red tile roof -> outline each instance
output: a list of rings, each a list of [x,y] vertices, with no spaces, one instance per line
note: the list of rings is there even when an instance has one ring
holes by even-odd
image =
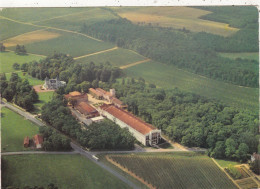
[[[78,96],[83,95],[81,93],[77,91],[72,91],[74,92],[70,92],[69,95],[74,96]]]
[[[29,145],[29,137],[27,135],[24,139],[24,145]]]
[[[98,91],[93,88],[91,88],[90,87],[89,92],[91,92],[98,96],[103,96],[101,92]]]
[[[123,105],[123,102],[118,99],[114,97],[112,99],[112,103],[119,104],[119,105]]]
[[[147,134],[151,131],[156,129],[156,128],[140,119],[140,118],[135,117],[134,115],[113,105],[109,105],[103,104],[100,108],[107,112],[115,117],[128,125],[137,131],[145,135],[146,134]]]
[[[81,103],[77,104],[75,108],[79,110],[82,114],[91,114],[96,112],[98,111],[86,102],[79,102]]]
[[[37,135],[34,136],[34,141],[36,145],[44,143],[43,142],[43,136],[37,134]]]
[[[108,92],[100,88],[98,88],[95,90],[99,92],[103,94],[102,95],[106,94]]]

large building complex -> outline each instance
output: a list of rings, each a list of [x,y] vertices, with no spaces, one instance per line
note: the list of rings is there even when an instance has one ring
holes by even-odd
[[[136,117],[132,114],[120,108],[113,105],[110,105],[104,104],[98,108],[101,115],[113,121],[117,124],[122,128],[128,128],[129,132],[132,133],[135,138],[144,145],[149,146],[155,145],[159,143],[161,139],[161,130],[156,129],[156,128],[140,119]]]

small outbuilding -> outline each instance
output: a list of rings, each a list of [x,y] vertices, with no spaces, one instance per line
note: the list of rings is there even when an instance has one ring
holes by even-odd
[[[43,136],[37,134],[37,136],[36,134],[33,138],[35,145],[37,149],[42,148],[43,138]]]
[[[30,141],[29,137],[27,135],[24,139],[24,147],[27,148],[29,147]]]

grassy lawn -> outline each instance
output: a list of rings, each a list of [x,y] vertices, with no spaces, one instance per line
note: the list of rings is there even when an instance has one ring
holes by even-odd
[[[28,80],[31,86],[32,84],[32,86],[37,85],[44,84],[44,81],[40,80],[36,78],[34,78],[26,73],[24,73],[21,71],[19,72],[17,72],[19,76],[19,77],[23,79],[24,78],[28,79]],[[7,80],[9,80],[11,76],[11,73],[7,73],[6,76]]]
[[[73,189],[71,188],[80,189],[91,188],[95,189],[114,188],[119,188],[121,189],[129,187],[112,175],[95,164],[91,161],[79,155],[50,155],[42,154],[40,155],[33,155],[11,156],[2,157],[6,165],[6,169],[1,171],[5,172],[2,174],[3,184],[4,186],[11,185],[16,187],[33,186],[42,186],[47,187],[48,183],[52,183],[62,189]]]
[[[125,49],[119,48],[119,49],[91,56],[79,59],[76,60],[76,62],[84,63],[91,62],[91,61],[95,63],[106,63],[107,61],[111,63],[111,65],[120,67],[120,66],[129,64],[146,59],[146,58],[132,51]]]
[[[38,93],[39,97],[39,102],[38,102],[34,104],[38,111],[36,112],[40,112],[39,111],[43,105],[51,100],[54,92],[52,91],[48,92],[46,92]]]
[[[219,35],[226,36],[233,34],[239,30],[228,25],[228,24],[224,23],[207,20],[200,19],[201,16],[206,15],[212,12],[190,7],[125,7],[121,8],[121,7],[112,8],[118,15],[131,21],[136,24],[141,22],[146,24],[146,25],[150,24],[154,26],[166,27],[170,27],[178,29],[183,29],[183,27],[194,32],[202,32],[202,31]]]
[[[78,13],[73,15],[67,16],[62,17],[44,21],[37,22],[36,24],[47,26],[51,26],[53,27],[65,29],[75,31],[80,31],[83,25],[83,24],[90,25],[97,22],[102,21],[118,18],[109,11],[103,9],[105,8],[96,8],[92,7],[94,8],[84,8],[84,11],[78,11]]]
[[[228,165],[236,166],[234,165],[239,165],[240,163],[234,161],[230,161],[226,160],[215,159],[218,164],[222,167],[224,168],[230,166]]]
[[[232,59],[238,59],[236,58],[246,59],[259,61],[259,53],[257,52],[250,53],[244,52],[246,53],[219,53],[221,56],[226,57]]]
[[[230,84],[223,82],[214,80],[179,69],[171,65],[167,65],[152,61],[144,63],[126,69],[126,72],[129,77],[142,77],[149,83],[153,83],[159,87],[168,88],[178,87],[179,89],[195,93],[210,98],[214,98],[219,100],[227,104],[240,108],[245,108],[250,109],[254,111],[258,111],[258,88],[241,87],[236,85]]]
[[[36,61],[37,61],[43,58],[41,56],[31,55],[18,55],[13,52],[1,52],[0,55],[0,71],[1,73],[4,72],[6,73],[15,71],[17,71],[12,68],[12,65],[15,63],[21,64],[20,65],[24,63],[28,63],[35,60]]]
[[[204,189],[212,188],[221,189],[226,188],[231,189],[237,187],[228,178],[222,170],[208,157],[204,155],[200,155],[195,153],[166,153],[142,154],[112,155],[108,155],[112,160],[116,162],[125,167],[133,173],[148,182],[152,185],[157,188],[172,188],[176,189],[183,188],[197,189],[198,188]]]
[[[68,54],[74,57],[80,56],[108,49],[114,47],[114,45],[110,44],[110,43],[97,41],[81,35],[77,34],[76,34],[54,30],[46,30],[52,32],[59,33],[60,35],[59,37],[43,41],[31,43],[25,45],[27,52],[37,54],[44,55],[49,56],[47,55],[51,55],[55,52],[58,52]],[[9,47],[9,49],[13,50],[16,48],[14,47]]]
[[[2,111],[1,128],[1,141],[2,143],[1,150],[5,152],[10,151],[23,151],[28,149],[23,147],[23,143],[24,137],[29,136],[30,138],[34,136],[34,135],[38,133],[39,127],[31,122],[27,120],[26,120],[21,116],[14,112],[6,108],[2,108],[1,113]]]
[[[35,30],[38,30],[39,28],[34,26],[26,25],[10,21],[5,19],[1,19],[1,12],[3,12],[4,11],[0,11],[0,33],[1,33],[0,37],[0,41],[4,43],[4,41],[1,41],[8,38],[16,36],[21,34]]]

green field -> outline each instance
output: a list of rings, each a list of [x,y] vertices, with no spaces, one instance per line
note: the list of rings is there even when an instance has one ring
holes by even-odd
[[[16,187],[33,186],[42,186],[47,187],[48,184],[52,183],[62,189],[84,189],[91,188],[95,189],[114,188],[119,188],[121,189],[129,187],[109,173],[89,160],[79,155],[48,155],[43,154],[39,155],[33,155],[11,156],[2,157],[6,165],[6,169],[2,170],[2,178],[4,186],[11,185]]]
[[[90,25],[97,22],[107,20],[118,18],[110,12],[101,8],[85,8],[84,11],[78,11],[78,14],[71,15],[58,18],[50,19],[45,21],[37,22],[36,24],[47,26],[50,26],[59,28],[66,29],[74,31],[80,31],[83,25],[83,24]]]
[[[236,58],[246,59],[259,61],[259,53],[257,52],[249,53],[245,52],[247,53],[219,53],[221,56],[226,57],[232,59],[238,59]]]
[[[34,26],[26,25],[10,21],[5,19],[1,19],[1,15],[0,18],[0,33],[1,33],[0,37],[0,41],[4,43],[5,42],[1,40],[3,40],[28,32],[35,30],[38,30],[39,28]],[[0,12],[1,14],[1,10]]]
[[[48,92],[45,92],[37,93],[39,97],[39,102],[38,102],[34,104],[37,109],[40,110],[43,105],[51,100],[54,92],[52,91]]]
[[[237,187],[226,176],[218,167],[210,158],[204,155],[194,155],[194,153],[180,154],[176,153],[170,154],[154,154],[142,155],[138,154],[124,155],[109,155],[110,158],[121,165],[125,167],[132,172],[157,188],[166,188],[164,189],[172,188],[176,189],[181,188],[197,189],[210,188],[220,189],[227,188],[229,189]]]
[[[112,44],[104,42],[100,42],[78,34],[76,34],[54,30],[49,30],[47,31],[54,32],[61,34],[59,37],[43,41],[31,43],[25,45],[27,52],[37,54],[49,56],[47,55],[51,55],[55,52],[61,53],[68,54],[74,57],[80,56],[100,51],[108,49],[114,47]],[[13,50],[16,48],[14,47],[9,47],[9,49]]]
[[[9,52],[5,51],[7,52],[1,52],[0,55],[0,72],[6,72],[4,73],[10,72],[17,71],[13,69],[12,65],[15,63],[21,64],[20,65],[24,63],[28,63],[35,60],[36,61],[37,61],[43,58],[41,56],[31,55],[18,55],[13,52]]]
[[[219,100],[227,104],[240,108],[246,108],[250,109],[254,111],[258,111],[258,89],[256,88],[241,87],[239,86],[218,81],[211,79],[179,69],[171,65],[162,64],[154,61],[144,63],[126,69],[126,72],[129,77],[142,77],[149,83],[153,83],[159,87],[168,88],[178,87],[179,89],[195,93],[210,98],[214,98]]]
[[[39,127],[31,122],[27,120],[26,120],[21,116],[10,110],[6,108],[2,108],[1,113],[2,113],[1,126],[1,140],[2,144],[1,149],[3,152],[12,151],[23,151],[28,149],[23,147],[23,143],[24,137],[29,136],[30,138],[34,136],[34,135],[38,133]]]
[[[36,78],[34,78],[26,73],[20,72],[18,72],[18,76],[23,79],[24,78],[28,79],[30,85],[32,85],[32,86],[44,84],[44,81],[40,80]],[[7,80],[9,80],[11,76],[11,73],[7,73],[6,76]]]
[[[27,22],[32,22],[44,20],[49,19],[55,17],[76,13],[80,11],[84,11],[86,9],[84,8],[5,8],[1,11],[0,12],[0,16],[4,16],[18,21]]]
[[[120,67],[121,66],[129,64],[146,59],[146,58],[132,51],[125,49],[119,48],[119,49],[91,56],[82,58],[76,60],[76,62],[83,63],[91,62],[92,61],[95,63],[106,63],[107,61],[111,63],[111,65]]]
[[[230,161],[226,160],[215,159],[218,164],[222,167],[224,168],[229,166],[229,165],[233,166],[241,164],[239,163],[234,161]]]

